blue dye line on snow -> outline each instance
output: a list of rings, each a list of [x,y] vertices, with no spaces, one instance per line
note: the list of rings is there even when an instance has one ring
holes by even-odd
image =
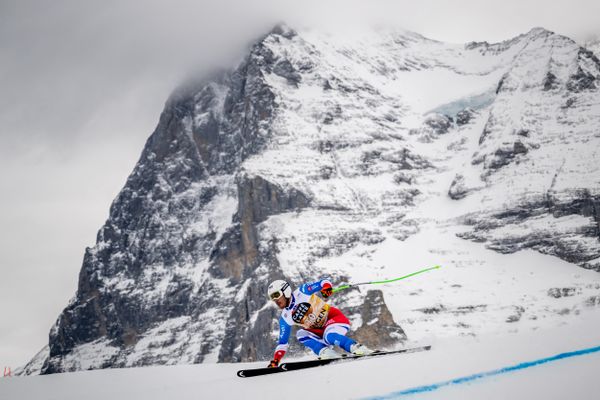
[[[520,363],[515,365],[494,370],[475,374],[450,380],[429,385],[420,386],[390,393],[382,396],[368,397],[369,400],[377,400],[392,399],[415,394],[434,391],[446,386],[457,385],[470,382],[476,380],[506,373],[514,371],[528,368],[555,361],[559,360],[588,354],[598,352],[600,352],[600,346],[590,348],[569,352],[559,354],[549,357],[532,361]]]

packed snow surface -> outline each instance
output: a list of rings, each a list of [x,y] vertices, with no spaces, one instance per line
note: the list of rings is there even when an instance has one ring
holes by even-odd
[[[581,314],[576,322],[552,328],[534,330],[527,333],[441,339],[428,341],[434,348],[428,352],[383,356],[304,370],[251,378],[238,378],[235,372],[240,369],[266,366],[266,362],[155,367],[99,370],[41,376],[15,377],[0,380],[0,399],[42,399],[54,400],[84,399],[94,400],[167,399],[263,399],[274,394],[288,398],[302,398],[313,392],[327,393],[331,398],[400,398],[399,392],[424,385],[433,385],[460,378],[553,356],[558,354],[600,345],[600,310],[595,309]],[[597,399],[600,388],[597,372],[600,368],[600,351],[552,362],[498,375],[450,385],[429,392],[413,394],[410,398],[421,399],[516,399],[525,398],[562,399]]]

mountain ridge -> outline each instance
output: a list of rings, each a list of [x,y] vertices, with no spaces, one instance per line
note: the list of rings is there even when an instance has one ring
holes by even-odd
[[[449,45],[404,32],[386,35],[376,33],[352,40],[278,26],[255,43],[238,67],[180,87],[168,99],[156,130],[147,141],[139,161],[111,207],[110,216],[98,234],[97,245],[86,250],[77,293],[50,332],[49,354],[40,371],[47,374],[81,369],[198,362],[254,360],[267,357],[273,349],[272,326],[276,313],[262,293],[270,279],[285,278],[296,284],[325,275],[347,282],[365,275],[395,272],[374,259],[383,249],[426,231],[431,224],[457,224],[460,236],[507,255],[529,247],[593,270],[600,270],[600,199],[595,162],[598,137],[593,128],[600,120],[598,96],[599,59],[569,39],[540,28],[496,44]],[[389,292],[357,290],[341,295],[359,338],[385,348],[407,339],[406,325],[388,305]],[[441,106],[481,95],[485,97],[453,115],[428,112]],[[439,201],[455,211],[422,215],[423,205]],[[579,151],[564,154],[564,143]],[[586,297],[593,287],[581,289]]]

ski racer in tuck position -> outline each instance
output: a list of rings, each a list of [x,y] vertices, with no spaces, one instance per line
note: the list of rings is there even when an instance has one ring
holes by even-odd
[[[325,359],[339,357],[338,353],[332,349],[335,344],[344,350],[355,355],[366,355],[374,352],[370,349],[345,335],[351,327],[348,318],[338,309],[329,305],[317,295],[318,291],[325,300],[333,294],[332,284],[329,280],[325,279],[312,283],[306,283],[293,291],[288,282],[281,280],[276,280],[268,286],[268,296],[282,311],[279,320],[279,340],[269,367],[277,367],[287,350],[292,325],[299,325],[303,327],[297,331],[296,335],[299,342],[310,349],[321,359]]]

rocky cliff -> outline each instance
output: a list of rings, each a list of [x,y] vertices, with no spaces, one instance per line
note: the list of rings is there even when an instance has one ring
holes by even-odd
[[[434,223],[461,228],[455,234],[505,254],[529,248],[593,270],[600,270],[600,177],[598,152],[600,145],[600,63],[594,54],[569,39],[539,28],[506,42],[452,45],[429,40],[412,32],[380,31],[341,37],[312,31],[298,32],[281,25],[255,43],[238,67],[181,86],[172,94],[128,181],[111,206],[109,218],[99,231],[96,246],[86,249],[77,293],[50,331],[48,355],[40,370],[43,374],[84,369],[165,364],[268,359],[273,349],[277,310],[270,306],[264,293],[270,280],[282,277],[296,284],[329,276],[337,283],[398,275],[401,256],[392,250]],[[416,319],[399,319],[395,290],[361,290],[343,292],[331,300],[350,315],[355,336],[377,347],[393,346],[406,339],[405,329]],[[421,316],[446,312],[455,316],[487,310],[493,307],[471,303],[453,308],[446,305],[413,309]],[[449,290],[458,290],[465,283],[452,283]]]

